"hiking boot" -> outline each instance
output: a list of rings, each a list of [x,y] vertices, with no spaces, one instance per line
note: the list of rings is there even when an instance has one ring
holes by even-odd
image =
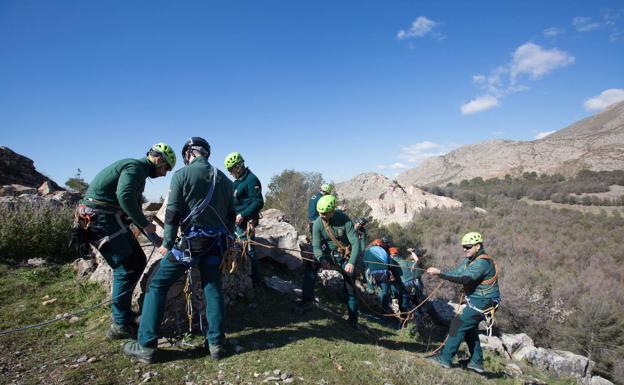
[[[153,362],[156,349],[141,346],[137,341],[129,341],[123,344],[123,353],[128,356],[136,358],[140,362],[150,364]]]
[[[219,360],[225,357],[226,352],[223,346],[224,345],[208,345],[208,347],[210,354],[210,358],[213,360]]]
[[[480,374],[482,374],[485,372],[482,364],[478,364],[471,362],[469,362],[466,367],[467,367],[467,369],[474,371]]]
[[[293,313],[300,315],[304,314],[309,311],[313,309],[314,304],[310,301],[303,301],[296,303],[291,309]]]
[[[432,363],[436,365],[444,368],[449,369],[451,368],[451,363],[446,361],[438,354],[431,356],[425,358],[425,361]]]
[[[112,322],[106,334],[107,338],[114,340],[125,339],[136,338],[137,333],[136,326],[132,325],[119,325],[113,322]]]

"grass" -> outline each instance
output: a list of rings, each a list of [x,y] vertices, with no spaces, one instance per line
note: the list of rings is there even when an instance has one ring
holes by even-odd
[[[589,205],[589,206],[577,204],[568,204],[552,202],[551,200],[538,201],[526,198],[519,199],[531,205],[544,206],[556,209],[567,209],[579,211],[585,213],[590,213],[598,215],[603,211],[608,215],[614,215],[617,211],[620,215],[624,215],[624,207],[620,206],[601,206]]]
[[[268,378],[288,373],[296,384],[450,384],[454,385],[503,384],[523,384],[523,379],[506,375],[504,360],[486,352],[486,377],[459,368],[447,370],[425,363],[420,354],[434,346],[362,317],[365,332],[353,332],[342,317],[345,308],[329,297],[323,298],[323,304],[304,316],[296,316],[288,310],[293,298],[268,289],[261,289],[257,296],[257,308],[242,302],[228,309],[226,326],[229,356],[218,362],[210,361],[205,351],[200,348],[202,337],[194,334],[185,345],[163,347],[157,364],[143,365],[121,354],[121,341],[109,341],[104,336],[110,317],[110,308],[103,307],[83,315],[77,322],[61,321],[42,328],[0,336],[0,384],[134,384],[146,382],[153,384],[260,384]],[[0,278],[3,283],[0,289],[0,330],[53,318],[57,315],[103,301],[107,295],[98,285],[75,280],[71,269],[67,266],[32,268],[17,268],[0,263]],[[575,384],[570,380],[554,380],[536,372],[525,378],[534,376],[552,385]],[[233,341],[245,350],[235,355]],[[48,298],[57,298],[53,304],[41,305]],[[284,383],[274,380],[263,383]]]

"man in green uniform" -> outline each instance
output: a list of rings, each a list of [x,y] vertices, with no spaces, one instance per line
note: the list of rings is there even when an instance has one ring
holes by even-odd
[[[225,353],[223,346],[224,341],[223,324],[224,302],[222,293],[220,265],[223,253],[227,247],[228,236],[233,229],[234,212],[232,206],[232,183],[224,174],[209,163],[210,147],[207,141],[199,137],[192,137],[185,144],[182,151],[183,160],[187,166],[177,171],[172,178],[166,211],[163,243],[159,250],[163,256],[158,269],[150,281],[145,297],[137,341],[128,341],[123,347],[124,354],[138,358],[140,362],[151,363],[156,353],[160,325],[163,316],[167,292],[170,286],[181,277],[190,266],[195,265],[199,267],[202,285],[206,303],[206,317],[208,324],[204,345],[209,349],[211,358],[220,359]],[[178,227],[182,228],[184,240],[175,244]],[[185,259],[189,255],[191,260]]]
[[[236,152],[232,152],[225,157],[224,166],[235,179],[233,183],[233,189],[234,209],[236,213],[235,226],[236,224],[235,233],[238,239],[243,240],[255,240],[254,235],[254,230],[258,223],[259,215],[264,203],[260,181],[245,165],[244,160],[240,153]],[[251,275],[253,286],[257,287],[261,285],[263,281],[259,271],[259,265],[256,256],[254,244],[248,244],[246,251],[251,263]]]
[[[308,214],[310,234],[312,233],[313,224],[319,216],[317,209],[317,203],[320,198],[324,196],[332,193],[333,188],[331,184],[325,183],[321,185],[320,190],[313,195],[309,200],[308,209]]]
[[[313,225],[312,234],[312,244],[315,259],[320,262],[321,268],[326,269],[334,268],[342,274],[344,282],[344,291],[347,307],[349,324],[354,328],[358,329],[358,303],[354,283],[355,267],[360,250],[360,243],[358,239],[352,222],[348,216],[336,208],[336,198],[331,195],[324,195],[317,203],[317,209],[319,216]],[[302,299],[298,306],[298,313],[302,313],[311,308],[314,298],[314,288],[318,268],[312,264],[306,264],[302,288]],[[328,245],[324,251],[321,246],[324,241]]]
[[[163,176],[175,166],[176,156],[171,147],[163,143],[158,143],[151,147],[144,159],[122,159],[108,166],[98,173],[89,186],[84,198],[78,206],[76,215],[86,226],[86,237],[91,244],[96,247],[113,270],[112,295],[112,321],[106,336],[111,339],[119,339],[128,338],[136,332],[131,304],[132,292],[146,265],[146,257],[141,247],[127,226],[129,220],[146,233],[155,233],[155,225],[149,222],[143,213],[141,207],[146,177],[155,178]]]
[[[427,359],[445,368],[451,368],[452,360],[463,340],[467,343],[470,354],[470,359],[467,368],[483,374],[483,355],[478,334],[478,325],[485,317],[489,310],[495,309],[500,301],[500,294],[498,282],[498,273],[494,260],[485,253],[482,234],[475,232],[471,232],[464,235],[462,239],[462,246],[466,257],[454,270],[444,271],[434,267],[429,267],[426,272],[452,282],[462,284],[464,288],[465,300],[467,305],[461,314],[457,315],[451,322],[449,334],[441,353]]]

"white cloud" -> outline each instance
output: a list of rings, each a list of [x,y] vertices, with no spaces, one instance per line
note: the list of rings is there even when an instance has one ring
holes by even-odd
[[[499,99],[494,96],[490,95],[484,95],[476,98],[466,103],[461,106],[461,114],[466,115],[484,111],[495,107],[499,105]]]
[[[397,162],[394,163],[389,165],[378,165],[377,167],[380,169],[392,169],[390,170],[405,169],[411,167],[403,163]]]
[[[510,69],[511,79],[511,84],[515,83],[517,77],[523,74],[527,74],[533,79],[538,79],[544,75],[558,68],[562,68],[574,63],[576,59],[567,53],[556,49],[545,49],[540,46],[533,43],[525,43],[516,49],[513,55],[512,62]]]
[[[585,17],[577,16],[572,20],[572,24],[578,32],[588,32],[598,28],[602,25],[598,22],[594,22],[591,17]]]
[[[603,110],[609,106],[613,104],[624,100],[624,89],[607,89],[600,94],[589,99],[584,103],[584,108],[587,110]]]
[[[423,37],[432,31],[439,23],[436,22],[424,16],[418,16],[412,23],[408,30],[400,30],[397,34],[397,38],[401,40],[409,38],[416,38]]]
[[[565,31],[564,29],[556,27],[549,27],[551,28],[544,29],[543,33],[544,37],[549,38],[554,38],[564,33]]]
[[[403,146],[399,155],[399,158],[405,160],[410,163],[418,163],[429,157],[442,155],[457,147],[455,144],[439,144],[428,141],[424,141],[409,145]]]
[[[540,132],[535,135],[534,139],[542,139],[555,132],[557,131],[555,130],[552,131]]]

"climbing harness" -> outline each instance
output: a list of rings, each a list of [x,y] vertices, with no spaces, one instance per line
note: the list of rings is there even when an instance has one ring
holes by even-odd
[[[494,315],[500,304],[500,299],[492,299],[493,305],[485,309],[480,309],[472,304],[467,296],[465,296],[464,299],[468,307],[480,313],[484,316],[486,327],[487,336],[491,338],[494,321]]]

